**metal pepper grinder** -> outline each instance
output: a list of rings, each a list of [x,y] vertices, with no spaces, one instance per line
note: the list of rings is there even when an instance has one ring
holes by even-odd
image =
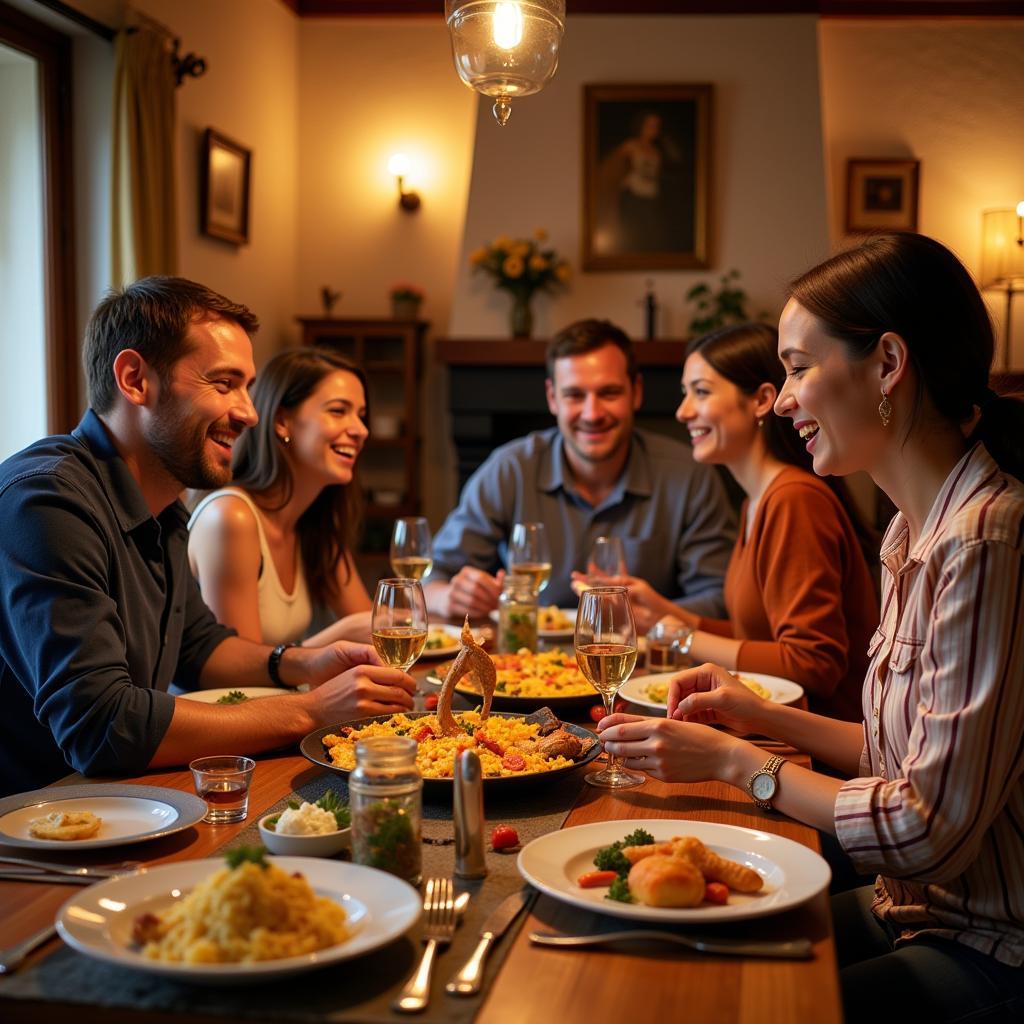
[[[454,793],[453,808],[455,831],[455,875],[462,878],[477,879],[485,877],[488,873],[484,853],[484,819],[482,769],[479,757],[473,750],[464,750],[455,758],[454,773]]]

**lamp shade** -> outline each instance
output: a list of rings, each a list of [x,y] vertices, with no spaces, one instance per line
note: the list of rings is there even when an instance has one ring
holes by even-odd
[[[1013,208],[983,211],[983,230],[980,281],[981,289],[1000,288],[1018,290],[1024,289],[1024,245],[1021,232],[1022,219]]]

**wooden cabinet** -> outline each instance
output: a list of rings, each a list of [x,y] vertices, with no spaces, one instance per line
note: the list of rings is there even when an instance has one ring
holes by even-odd
[[[422,342],[429,323],[417,320],[369,319],[330,319],[298,317],[304,344],[330,348],[360,366],[367,376],[369,392],[370,435],[359,461],[359,474],[367,496],[365,546],[368,551],[381,551],[387,548],[394,518],[420,514],[420,479],[419,390]]]

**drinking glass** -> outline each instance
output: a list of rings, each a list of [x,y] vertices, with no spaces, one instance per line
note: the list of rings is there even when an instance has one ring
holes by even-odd
[[[428,622],[425,601],[421,585],[418,581],[406,578],[394,578],[378,581],[372,613],[371,632],[373,645],[385,664],[406,672],[419,657],[425,646],[428,629]]]
[[[532,590],[535,596],[546,586],[550,578],[552,569],[550,549],[544,524],[539,522],[523,522],[514,524],[508,552],[509,573],[529,577]]]
[[[420,580],[429,573],[432,567],[431,533],[426,517],[410,517],[396,519],[393,529],[390,550],[390,563],[393,571],[397,577]]]
[[[590,553],[588,561],[587,574],[594,582],[599,582],[602,577],[617,576],[623,576],[627,574],[627,568],[622,540],[618,537],[602,536],[596,539]]]
[[[575,649],[577,663],[582,673],[602,697],[607,715],[612,714],[616,693],[632,674],[637,658],[637,635],[626,588],[599,586],[587,590],[581,595],[575,630]],[[609,766],[601,772],[585,776],[586,783],[603,788],[624,788],[643,784],[646,780],[644,775],[626,770],[622,765],[620,757],[609,756]]]
[[[197,794],[206,802],[208,809],[204,821],[213,824],[225,824],[244,820],[247,814],[249,791],[256,763],[250,757],[225,755],[204,757],[193,760],[189,765]]]

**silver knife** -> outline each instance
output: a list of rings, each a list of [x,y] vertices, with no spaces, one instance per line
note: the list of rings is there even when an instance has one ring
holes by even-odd
[[[472,955],[460,971],[452,977],[446,986],[446,992],[451,995],[472,996],[479,991],[486,957],[490,949],[502,936],[524,907],[531,894],[525,891],[519,891],[507,897],[487,918],[480,932],[480,940]]]

